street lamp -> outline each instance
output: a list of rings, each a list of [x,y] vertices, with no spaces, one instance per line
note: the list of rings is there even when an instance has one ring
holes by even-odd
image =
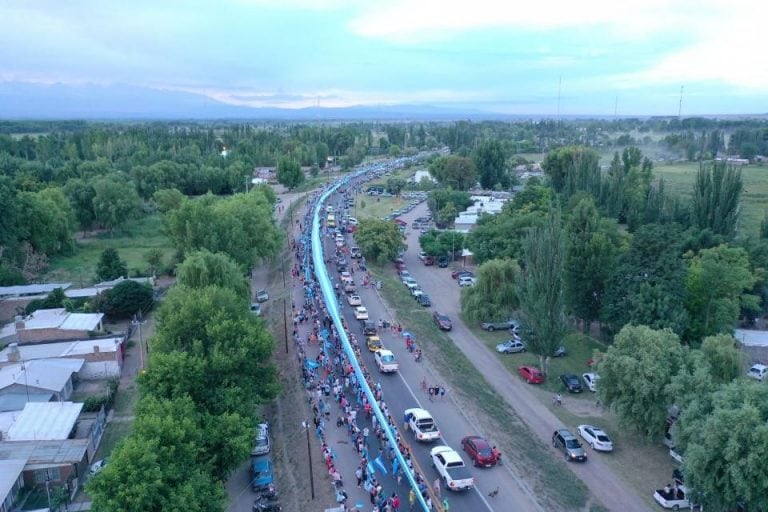
[[[307,421],[302,421],[302,428],[305,430],[306,434],[307,447],[309,463],[309,469],[311,492],[311,497],[313,501],[315,499],[314,478],[313,472],[311,451],[310,438],[310,423]]]
[[[142,326],[146,321],[142,320],[141,312],[138,312],[138,319],[136,314],[132,321],[132,325],[138,327],[139,335],[139,341],[140,363],[140,370],[143,370],[145,365],[144,360],[143,338],[142,331]]]

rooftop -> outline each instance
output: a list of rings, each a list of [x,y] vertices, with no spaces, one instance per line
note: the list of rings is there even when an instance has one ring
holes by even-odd
[[[81,359],[42,359],[0,367],[0,390],[16,384],[56,392],[61,391],[72,374],[81,370],[85,361]]]
[[[28,402],[8,430],[4,438],[9,441],[54,440],[63,440],[68,438],[84,405],[83,403],[63,402]]]
[[[73,313],[67,312],[65,308],[55,308],[53,309],[40,309],[25,317],[24,316],[25,329],[49,329],[76,330],[96,330],[104,315],[103,313]],[[10,325],[15,327],[14,322]]]
[[[51,292],[57,288],[61,288],[65,290],[71,286],[71,283],[49,283],[47,284],[38,284],[0,287],[0,297],[4,298],[34,295],[44,295]]]
[[[84,340],[80,340],[24,345],[19,345],[15,347],[9,346],[0,351],[0,364],[10,362],[11,360],[10,355],[15,350],[19,350],[19,359],[27,361],[42,359],[65,357],[76,355],[87,355],[95,352],[94,348],[97,347],[99,352],[115,352],[119,346],[122,337],[111,337],[107,338],[99,338]]]
[[[8,460],[0,460],[0,503],[2,503],[12,490],[15,483],[21,474],[26,464],[26,459],[10,459]]]
[[[83,459],[88,447],[89,438],[48,441],[0,441],[0,460],[18,459],[27,460],[25,470],[41,469],[53,466],[78,463]]]

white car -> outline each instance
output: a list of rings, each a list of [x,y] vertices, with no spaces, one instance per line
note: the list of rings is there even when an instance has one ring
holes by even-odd
[[[107,463],[107,459],[102,459],[95,461],[90,467],[89,472],[92,476],[97,474],[105,467]]]
[[[454,491],[470,489],[474,486],[474,480],[458,452],[447,446],[443,445],[434,447],[430,452],[432,463],[435,468],[444,482],[447,489]]]
[[[459,278],[458,283],[460,287],[471,287],[475,285],[476,281],[474,277],[468,276],[463,276]]]
[[[409,291],[411,291],[417,288],[419,288],[419,284],[414,280],[411,280],[405,284]]]
[[[353,295],[349,295],[347,299],[350,306],[361,306],[362,302],[360,296],[355,294],[351,294]]]
[[[375,361],[381,373],[393,373],[398,371],[399,367],[394,355],[390,350],[384,349],[379,349],[374,354]]]
[[[520,339],[512,338],[496,346],[497,352],[502,353],[516,353],[525,352],[526,348],[525,344]]]
[[[598,427],[590,425],[582,424],[577,427],[578,434],[595,451],[600,451],[609,452],[613,450],[612,442],[606,433]]]
[[[340,273],[340,279],[342,283],[349,283],[353,282],[353,279],[350,273],[346,271]]]
[[[420,408],[412,408],[405,410],[404,414],[405,426],[414,432],[414,436],[417,441],[428,442],[440,439],[441,434],[429,412]]]
[[[355,318],[358,320],[368,320],[369,318],[368,312],[366,308],[363,306],[359,306],[355,308]]]
[[[584,382],[586,387],[592,392],[596,392],[597,383],[600,378],[598,374],[592,373],[585,373],[582,375],[582,379]]]
[[[761,364],[755,364],[751,366],[747,373],[747,376],[762,382],[768,374],[768,366]]]
[[[351,225],[358,225],[358,221],[357,219],[353,217],[349,217],[348,222]]]

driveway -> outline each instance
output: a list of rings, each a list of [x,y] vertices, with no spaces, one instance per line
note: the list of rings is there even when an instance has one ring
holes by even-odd
[[[553,430],[564,427],[562,423],[532,392],[529,386],[520,379],[510,374],[493,353],[460,321],[459,286],[450,276],[450,268],[441,269],[436,266],[425,267],[418,259],[420,232],[411,230],[408,235],[408,249],[404,257],[408,270],[432,299],[434,309],[450,316],[453,320],[453,329],[449,336],[466,356],[470,358],[489,383],[523,422],[546,443],[550,443]],[[629,486],[620,479],[601,461],[599,456],[592,456],[586,464],[566,464],[588,487],[607,509],[637,512],[649,510],[649,505]],[[421,204],[408,214],[401,217],[410,225],[413,219],[428,213],[427,204]]]

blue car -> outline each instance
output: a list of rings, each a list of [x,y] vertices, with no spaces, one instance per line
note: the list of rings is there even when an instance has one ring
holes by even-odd
[[[251,466],[250,470],[251,478],[251,485],[254,492],[258,492],[266,489],[273,484],[273,468],[271,460],[267,457],[253,457],[251,461]]]

